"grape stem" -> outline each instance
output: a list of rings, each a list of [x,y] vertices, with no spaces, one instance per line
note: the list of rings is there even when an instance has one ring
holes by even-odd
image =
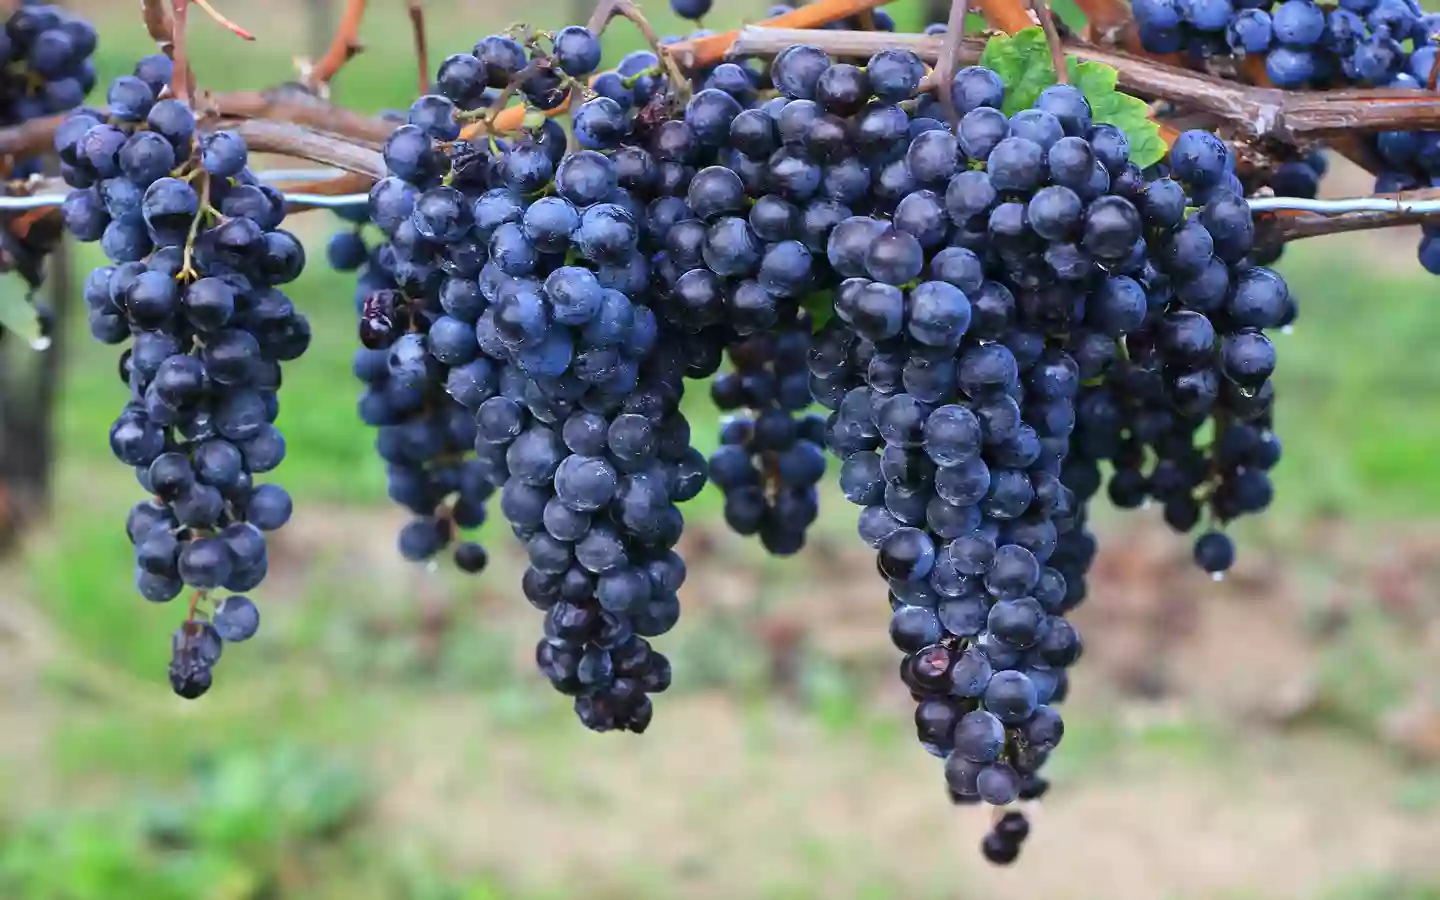
[[[461,139],[467,140],[474,136],[478,129],[483,128],[486,133],[492,135],[498,130],[495,125],[496,119],[501,115],[513,93],[542,71],[548,71],[552,65],[550,58],[539,55],[513,76],[501,91],[479,122],[473,124],[461,132]],[[524,104],[516,108],[522,110],[522,118]]]
[[[202,169],[196,169],[200,174],[200,192],[198,208],[191,224],[184,248],[182,268],[175,278],[187,283],[197,280],[198,274],[193,267],[193,257],[194,245],[199,235],[202,220],[206,217],[207,208],[210,208],[210,193],[211,177]],[[192,600],[191,614],[193,618],[194,600]]]
[[[199,604],[205,599],[206,591],[202,590],[196,590],[192,595],[189,601],[186,619],[186,624],[194,622],[198,611]]]
[[[303,76],[306,85],[322,97],[328,95],[329,83],[343,66],[364,48],[358,34],[366,8],[366,0],[348,0],[333,37],[325,53]]]
[[[407,0],[407,10],[412,29],[418,68],[418,94],[424,95],[430,92],[430,66],[423,5],[423,0]]]
[[[661,61],[668,73],[672,88],[683,100],[688,98],[689,82],[676,60],[666,53],[656,32],[635,4],[629,0],[601,0],[586,26],[597,37],[601,35],[612,19],[618,15],[633,23],[641,32],[651,49]]]

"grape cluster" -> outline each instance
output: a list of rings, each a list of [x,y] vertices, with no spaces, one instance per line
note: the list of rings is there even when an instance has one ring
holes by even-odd
[[[27,2],[11,11],[0,36],[0,125],[15,126],[32,119],[65,112],[81,105],[97,79],[90,58],[98,44],[95,29],[83,19],[52,5]],[[0,230],[0,271],[14,271],[22,275],[32,292],[43,282],[45,257],[55,248],[63,232],[51,221],[40,221],[18,236],[9,229]],[[8,179],[18,181],[41,173],[40,157],[16,159],[8,171]],[[48,306],[33,299],[39,327],[39,347],[48,343],[54,315]]]
[[[657,238],[645,211],[656,177],[620,150],[567,152],[566,134],[553,120],[500,141],[473,143],[461,138],[462,125],[484,114],[476,100],[528,71],[522,87],[527,103],[545,108],[600,65],[600,43],[582,27],[518,40],[494,34],[440,64],[437,94],[420,97],[383,149],[389,175],[372,189],[367,217],[385,238],[374,250],[348,236],[337,238],[330,255],[340,266],[363,269],[357,294],[362,344],[355,371],[367,384],[361,416],[381,428],[377,447],[391,465],[391,495],[421,515],[401,535],[402,554],[423,559],[444,546],[451,526],[479,523],[486,494],[498,488],[500,510],[528,554],[522,585],[526,597],[547,615],[536,664],[558,690],[573,697],[577,716],[592,729],[644,731],[653,715],[649,695],[669,687],[670,662],[646,640],[668,631],[677,621],[685,566],[673,549],[685,524],[676,504],[694,497],[706,482],[705,458],[691,446],[689,426],[679,408],[684,376],[709,375],[721,363],[722,335],[693,333],[657,314],[649,263]],[[645,74],[624,90],[631,99],[647,77],[650,91],[659,91],[658,74]],[[438,515],[430,508],[452,494],[459,497]],[[582,114],[576,113],[576,135],[587,134]]]
[[[918,90],[927,68],[911,51],[883,50],[859,68],[805,44],[785,49],[768,67],[730,61],[674,82],[653,51],[635,51],[579,89],[601,62],[594,35],[574,27],[553,34],[493,35],[442,64],[437,94],[418,99],[383,150],[390,175],[372,190],[367,216],[385,240],[373,249],[354,233],[337,236],[329,251],[337,268],[359,270],[361,415],[381,428],[381,455],[424,489],[404,498],[432,533],[420,558],[444,545],[453,516],[429,509],[477,478],[498,489],[500,509],[528,555],[522,591],[546,616],[536,663],[591,729],[644,731],[653,712],[648,695],[669,685],[670,663],[646,641],[676,624],[684,565],[674,550],[684,524],[677,506],[712,480],[725,492],[727,522],[778,555],[798,551],[816,514],[823,444],[841,459],[840,482],[888,589],[891,625],[922,746],[941,759],[952,800],[1005,806],[1046,793],[1042,767],[1064,734],[1059,712],[1082,641],[1066,615],[1082,602],[1097,543],[1087,527],[1089,499],[1103,486],[1102,460],[1115,463],[1108,492],[1128,506],[1152,497],[1216,526],[1266,505],[1278,445],[1269,431],[1273,351],[1263,333],[1294,318],[1283,280],[1258,264],[1253,227],[1228,150],[1209,134],[1186,132],[1165,169],[1144,172],[1131,161],[1126,133],[1096,118],[1077,88],[1051,85],[1026,109],[1007,116],[1003,81],[981,66],[957,72],[949,89],[961,121],[946,126],[939,102]],[[474,99],[510,85],[543,110],[573,91],[573,144],[549,119],[509,136],[471,142],[465,124],[490,115]],[[695,452],[680,405],[685,379],[714,375],[727,352],[734,367],[711,383],[715,404],[732,412],[710,461]],[[998,819],[981,850],[996,864],[1015,860],[1030,826],[1013,810]],[[1217,530],[1196,543],[1201,564],[1215,572],[1229,541]],[[830,411],[825,419],[803,413],[812,400]],[[699,17],[702,2],[676,8]]]
[[[375,448],[386,465],[387,491],[391,499],[414,515],[397,535],[398,550],[407,561],[426,562],[453,544],[451,557],[459,570],[473,574],[483,571],[489,561],[487,552],[477,540],[458,540],[460,531],[480,528],[487,516],[487,500],[495,491],[488,472],[474,454],[475,432],[472,414],[449,389],[467,379],[470,391],[494,391],[494,373],[482,359],[441,379],[421,336],[442,312],[441,306],[410,300],[388,272],[395,266],[394,244],[367,246],[361,222],[354,229],[333,234],[326,248],[327,262],[338,271],[358,272],[355,300],[360,346],[355,351],[351,371],[365,385],[357,405],[361,420],[377,429]],[[475,288],[480,269],[479,259],[441,259],[446,278]]]
[[[1156,53],[1186,52],[1198,66],[1213,58],[1262,56],[1266,79],[1280,88],[1320,89],[1351,85],[1419,89],[1431,86],[1437,63],[1436,39],[1440,36],[1440,15],[1426,13],[1415,0],[1345,0],[1337,6],[1322,6],[1309,0],[1286,0],[1278,4],[1251,0],[1136,0],[1133,7],[1143,48]],[[1364,138],[1375,158],[1384,165],[1374,182],[1377,194],[1428,187],[1440,173],[1440,134],[1429,132],[1387,132]],[[1326,167],[1317,149],[1282,163],[1264,182],[1279,196],[1313,197]],[[1429,228],[1419,247],[1419,261],[1429,271],[1440,274],[1440,233]],[[1272,261],[1279,248],[1268,248]]]
[[[802,413],[811,403],[807,364],[812,326],[803,315],[795,324],[782,330],[752,334],[727,349],[734,369],[713,379],[710,393],[718,410],[730,412],[745,410],[722,421],[719,447],[709,460],[710,480],[725,493],[725,522],[740,535],[758,535],[765,550],[776,556],[794,555],[804,547],[806,530],[818,515],[818,484],[825,474],[825,421],[817,415]]]
[[[1117,291],[1114,282],[1145,259],[1143,218],[1134,203],[1145,184],[1119,129],[1094,123],[1083,95],[1066,85],[1047,88],[1033,107],[1008,118],[1001,110],[1005,86],[993,72],[975,66],[956,74],[952,94],[963,117],[954,130],[901,104],[913,99],[924,67],[911,54],[886,50],[862,69],[831,61],[817,48],[798,46],[777,57],[771,72],[787,103],[776,110],[777,155],[826,160],[813,185],[846,207],[825,241],[824,267],[834,287],[834,319],[816,336],[809,361],[814,398],[834,411],[827,425],[828,446],[843,459],[839,481],[847,499],[861,506],[859,533],[877,552],[877,566],[890,588],[892,641],[905,653],[900,675],[917,700],[916,727],[922,745],[946,761],[946,778],[955,801],[1003,805],[1044,792],[1039,769],[1064,732],[1055,704],[1066,692],[1065,670],[1080,654],[1079,634],[1063,616],[1082,597],[1085,537],[1076,496],[1060,480],[1082,379],[1074,353],[1091,336],[1111,343],[1144,320],[1146,295]],[[1006,831],[1009,860],[1018,852],[1019,838]]]
[[[96,76],[91,57],[97,46],[97,33],[87,21],[54,5],[28,2],[12,10],[0,34],[0,58],[5,64],[0,80],[0,124],[8,126],[74,109],[82,104],[88,92],[96,86]],[[25,161],[11,172],[11,177],[23,177],[40,172],[37,158]]]
[[[1132,5],[1142,46],[1153,53],[1185,53],[1199,63],[1211,58],[1263,56],[1265,74],[1276,86],[1290,89],[1327,87],[1344,84],[1417,88],[1426,85],[1435,53],[1430,44],[1440,25],[1440,18],[1428,14],[1413,0],[1346,0],[1337,6],[1322,6],[1309,0],[1238,0],[1138,0]]]
[[[940,122],[933,102],[914,98],[923,68],[910,53],[886,50],[862,68],[833,62],[817,48],[797,45],[777,56],[770,71],[782,98],[732,118],[730,166],[754,200],[750,220],[774,196],[800,208],[799,220],[822,222],[823,254],[808,260],[807,285],[833,290],[834,318],[813,337],[809,361],[811,394],[833,412],[826,424],[827,444],[842,460],[841,489],[861,510],[859,529],[890,588],[892,640],[906,653],[900,675],[917,700],[916,731],[927,750],[946,759],[946,778],[955,802],[1004,804],[1041,795],[1048,785],[1039,770],[1064,733],[1057,705],[1069,689],[1065,670],[1080,654],[1079,634],[1064,616],[1083,600],[1096,545],[1087,528],[1087,502],[1100,485],[1096,460],[1116,455],[1091,433],[1097,394],[1115,399],[1114,442],[1153,450],[1126,414],[1142,400],[1171,433],[1170,444],[1191,447],[1200,424],[1213,417],[1232,432],[1228,451],[1211,453],[1202,481],[1172,489],[1145,475],[1142,492],[1164,488],[1208,509],[1219,524],[1268,503],[1267,469],[1278,455],[1267,420],[1273,352],[1260,329],[1283,324],[1294,313],[1282,280],[1252,262],[1253,227],[1226,149],[1209,134],[1186,133],[1171,160],[1175,179],[1144,173],[1129,160],[1128,138],[1117,127],[1095,122],[1085,97],[1065,84],[1043,90],[1031,109],[1004,115],[1005,86],[993,72],[975,66],[956,74],[951,90],[961,121],[952,129]],[[1022,817],[1007,817],[984,842],[987,859],[1011,862],[1028,830]],[[1189,323],[1199,309],[1213,315],[1215,332],[1187,334],[1189,355],[1158,350],[1167,322]],[[1201,537],[1196,553],[1211,570],[1228,543],[1219,532]],[[705,262],[730,265],[732,238]],[[1113,496],[1134,477],[1121,471],[1110,481]],[[1155,378],[1143,385],[1133,373],[1144,364]]]
[[[245,641],[260,623],[254,604],[241,593],[213,599],[214,591],[247,592],[259,586],[268,570],[265,532],[281,528],[291,516],[291,498],[281,486],[256,480],[284,460],[286,443],[275,425],[282,363],[300,357],[310,344],[310,324],[279,288],[299,276],[305,261],[303,246],[280,226],[286,212],[283,196],[258,182],[247,166],[247,145],[234,131],[198,132],[195,114],[186,103],[164,96],[173,73],[169,59],[155,54],[109,85],[109,115],[82,107],[59,125],[54,142],[72,189],[61,208],[65,228],[80,241],[98,241],[110,264],[91,271],[84,286],[91,333],[104,344],[130,343],[120,358],[119,375],[130,397],[110,430],[110,447],[152,497],[131,509],[125,529],[135,549],[135,585],[145,600],[169,602],[188,586],[196,591],[174,642],[169,677],[176,694],[193,699],[208,690],[224,642]]]
[[[1289,324],[1296,306],[1281,275],[1254,263],[1255,235],[1250,212],[1241,197],[1215,189],[1233,164],[1228,148],[1210,133],[1189,130],[1181,135],[1171,151],[1170,176],[1149,183],[1143,208],[1158,252],[1141,282],[1153,307],[1141,327],[1126,334],[1122,359],[1107,351],[1101,367],[1081,368],[1087,379],[1102,373],[1105,381],[1085,388],[1077,408],[1076,449],[1068,475],[1083,500],[1100,490],[1099,460],[1109,460],[1115,467],[1105,488],[1112,502],[1123,509],[1137,507],[1152,499],[1162,504],[1166,523],[1179,532],[1189,532],[1209,521],[1193,547],[1197,565],[1218,576],[1234,563],[1234,545],[1218,528],[1240,516],[1260,512],[1270,504],[1274,492],[1267,472],[1280,458],[1280,445],[1272,430],[1276,350],[1264,331]],[[1209,198],[1195,215],[1186,216],[1186,207],[1199,194]]]

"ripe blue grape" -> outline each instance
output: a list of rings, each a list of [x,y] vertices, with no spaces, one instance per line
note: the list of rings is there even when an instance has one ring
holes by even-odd
[[[109,304],[91,325],[98,338],[113,344],[134,337],[120,368],[131,397],[110,435],[115,456],[132,467],[156,500],[136,508],[127,529],[135,546],[138,592],[153,603],[171,599],[188,586],[197,592],[172,645],[171,684],[180,696],[194,698],[209,690],[223,640],[245,640],[259,622],[245,597],[211,597],[219,591],[251,590],[263,580],[267,567],[263,530],[279,529],[291,515],[290,497],[279,485],[258,483],[254,477],[277,468],[285,456],[285,439],[274,426],[281,364],[302,354],[310,342],[308,323],[276,286],[294,279],[304,264],[303,248],[290,234],[277,230],[283,211],[271,211],[267,194],[253,186],[244,142],[233,132],[197,132],[194,113],[178,100],[154,101],[169,76],[169,60],[148,58],[110,87],[114,125],[99,126],[83,111],[72,120],[89,128],[74,144],[66,177],[75,189],[67,203],[66,227],[81,240],[96,240],[120,266],[97,269],[89,282],[98,290],[103,278]],[[194,222],[200,208],[195,186],[206,182],[211,205],[237,214],[227,221]],[[230,201],[250,191],[266,206],[251,217]],[[103,205],[84,209],[94,179],[102,179]],[[79,128],[65,128],[65,149]],[[152,453],[158,438],[164,452]]]

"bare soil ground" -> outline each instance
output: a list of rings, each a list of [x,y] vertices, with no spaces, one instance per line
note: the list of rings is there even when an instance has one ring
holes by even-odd
[[[721,692],[673,693],[660,699],[654,725],[644,737],[587,734],[577,727],[527,728],[470,697],[436,695],[397,712],[374,748],[375,766],[388,786],[381,805],[387,829],[443,848],[457,866],[491,870],[518,887],[585,886],[586,897],[635,897],[889,896],[1026,898],[1327,897],[1373,872],[1439,877],[1440,815],[1398,802],[1418,771],[1404,759],[1434,758],[1424,736],[1437,722],[1433,704],[1412,709],[1409,725],[1377,716],[1374,732],[1341,731],[1311,722],[1336,702],[1317,674],[1347,630],[1347,603],[1408,578],[1411,587],[1396,594],[1433,596],[1434,574],[1422,564],[1435,540],[1424,531],[1379,538],[1390,554],[1331,555],[1354,579],[1329,581],[1334,593],[1317,618],[1306,581],[1257,550],[1226,584],[1214,585],[1196,574],[1175,538],[1144,525],[1109,534],[1090,598],[1078,617],[1088,645],[1068,708],[1071,735],[1056,757],[1056,787],[1036,814],[1036,831],[1017,872],[990,870],[974,854],[988,814],[947,804],[939,768],[905,733],[910,707],[890,677],[867,686],[865,723],[837,731],[783,702],[758,705]],[[763,639],[780,619],[804,631],[801,651],[889,672],[894,657],[884,638],[885,613],[866,554],[824,538],[810,559],[795,560],[800,587],[751,625]],[[720,538],[693,564],[683,628],[702,629],[764,590],[764,569],[735,563],[733,540]],[[521,607],[521,635],[534,635],[533,614]],[[1355,546],[1355,535],[1330,535],[1326,545]],[[1414,621],[1416,632],[1436,631],[1428,615]],[[871,720],[887,726],[866,737]]]

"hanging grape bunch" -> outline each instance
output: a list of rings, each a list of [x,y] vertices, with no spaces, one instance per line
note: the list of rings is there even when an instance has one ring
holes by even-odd
[[[119,461],[132,467],[149,499],[134,505],[124,527],[135,549],[135,586],[145,600],[165,604],[191,589],[187,612],[174,637],[169,677],[176,694],[194,698],[208,691],[224,643],[247,641],[259,627],[257,608],[245,594],[262,583],[269,567],[265,533],[282,527],[291,516],[291,498],[281,486],[257,480],[283,462],[287,445],[273,423],[278,414],[281,363],[299,358],[310,344],[309,324],[279,288],[299,276],[306,258],[301,242],[280,227],[286,204],[279,192],[259,184],[247,166],[247,146],[236,132],[202,130],[191,107],[171,89],[176,70],[167,57],[155,54],[110,84],[107,113],[83,107],[63,121],[53,139],[72,190],[61,209],[66,230],[78,241],[98,241],[110,264],[90,272],[83,289],[93,337],[109,345],[129,344],[120,357],[119,375],[130,396],[110,431],[110,447]]]
[[[1225,231],[1227,259],[1249,250],[1249,219],[1224,146],[1180,181],[1141,171],[1122,127],[1096,121],[1081,90],[1057,84],[1017,106],[997,72],[977,66],[956,75],[951,99],[962,119],[949,129],[939,102],[918,90],[927,68],[912,52],[882,50],[861,69],[804,44],[780,52],[767,74],[756,65],[728,63],[677,81],[653,52],[631,53],[572,112],[578,150],[569,152],[550,119],[493,143],[468,142],[467,125],[495,118],[478,98],[513,82],[543,109],[549,84],[592,74],[600,63],[593,35],[572,27],[550,36],[492,36],[440,65],[438,94],[420,98],[385,149],[390,176],[371,191],[370,218],[388,240],[373,251],[344,234],[331,246],[342,268],[361,268],[359,376],[370,385],[360,409],[385,435],[398,363],[415,358],[411,410],[428,424],[432,454],[458,429],[433,420],[441,390],[474,413],[475,467],[500,493],[501,510],[527,549],[524,594],[547,614],[536,662],[590,727],[643,730],[651,714],[646,694],[669,683],[669,665],[642,640],[673,626],[682,565],[662,505],[691,497],[705,479],[674,403],[683,377],[714,373],[726,348],[734,371],[716,377],[711,392],[718,408],[745,413],[725,421],[709,473],[726,497],[726,522],[781,555],[797,551],[817,514],[822,442],[841,459],[841,490],[861,509],[860,536],[876,548],[922,745],[941,758],[954,800],[1004,805],[1045,792],[1041,767],[1064,733],[1058,704],[1082,644],[1064,614],[1080,602],[1095,542],[1085,529],[1086,465],[1107,456],[1099,445],[1067,466],[1083,387],[1117,377],[1121,343],[1188,311],[1178,296],[1214,292],[1213,249],[1187,242],[1185,205],[1203,205]],[[1215,395],[1188,401],[1198,416],[1218,402],[1220,358],[1195,353],[1190,380],[1160,384],[1155,404],[1175,403],[1197,379]],[[1015,813],[999,821],[983,849],[997,863],[1014,859],[1029,826]],[[430,539],[411,559],[429,557],[449,539],[442,526]],[[813,400],[834,411],[827,422],[797,415]],[[626,330],[642,334],[640,352],[627,352]],[[653,354],[665,347],[685,350],[663,365]],[[817,329],[802,301],[829,320]],[[1157,160],[1147,131],[1144,163]]]
[[[97,81],[90,57],[98,44],[95,30],[88,22],[49,4],[27,3],[9,11],[0,39],[0,126],[17,126],[34,119],[63,112],[79,106]],[[35,223],[20,233],[9,230],[0,233],[0,271],[14,271],[21,275],[31,292],[43,282],[45,259],[61,238],[61,231],[53,220]],[[39,155],[25,155],[9,160],[7,179],[19,184],[41,173],[42,159]],[[53,315],[46,304],[36,304],[36,329],[32,339],[37,347],[48,346]]]

